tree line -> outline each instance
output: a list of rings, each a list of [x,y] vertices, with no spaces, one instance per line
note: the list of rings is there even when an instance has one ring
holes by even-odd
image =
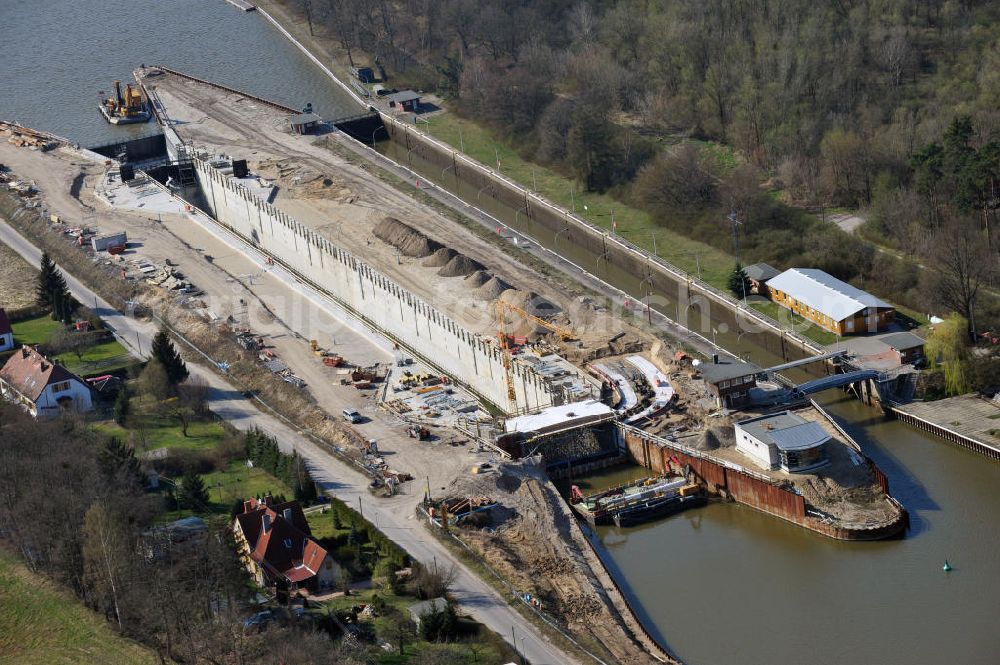
[[[588,190],[608,191],[647,210],[657,223],[732,252],[726,213],[735,209],[743,222],[740,254],[744,264],[764,260],[782,267],[817,267],[861,286],[878,283],[878,292],[924,312],[934,308],[955,309],[972,323],[972,310],[979,306],[981,323],[1000,321],[1000,308],[993,297],[975,299],[975,284],[995,284],[998,244],[995,239],[1000,163],[997,153],[1000,52],[1000,4],[984,0],[943,3],[930,0],[839,0],[825,4],[800,0],[765,0],[733,3],[726,0],[379,0],[283,0],[286,5],[358,62],[374,56],[394,80],[442,94],[453,111],[477,121],[519,149],[525,158],[556,168]],[[863,207],[870,219],[862,234],[900,251],[904,258],[891,257],[799,208],[821,209],[832,206]],[[991,253],[947,255],[937,251],[946,238],[959,237],[968,248],[984,245]],[[919,267],[913,256],[939,271],[946,283]],[[963,272],[967,265],[987,266],[970,280]]]

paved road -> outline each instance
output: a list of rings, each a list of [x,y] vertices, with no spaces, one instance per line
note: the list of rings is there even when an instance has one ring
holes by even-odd
[[[236,427],[243,429],[259,428],[273,435],[286,450],[294,449],[306,459],[313,477],[326,492],[354,506],[360,506],[365,516],[417,559],[423,562],[451,563],[455,565],[457,574],[452,591],[459,604],[476,619],[496,632],[535,665],[559,665],[578,662],[551,643],[533,626],[508,605],[508,601],[458,561],[430,535],[414,514],[414,497],[402,495],[390,500],[375,499],[367,490],[368,477],[322,451],[305,436],[241,395],[243,393],[223,377],[201,365],[189,364],[191,374],[204,380],[210,388],[209,399],[213,411]],[[63,271],[69,290],[78,301],[92,307],[116,332],[118,338],[134,356],[147,357],[157,327],[154,323],[133,319],[116,310],[73,276]],[[42,252],[6,223],[0,219],[0,240],[11,247],[34,266],[39,263]]]

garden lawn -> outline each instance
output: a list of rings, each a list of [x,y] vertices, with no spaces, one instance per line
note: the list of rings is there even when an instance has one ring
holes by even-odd
[[[82,376],[89,376],[108,373],[129,367],[137,362],[119,342],[114,339],[94,345],[85,350],[79,358],[75,353],[64,353],[59,356],[60,361],[71,371]]]
[[[48,315],[44,315],[36,318],[23,320],[12,324],[15,342],[24,345],[37,345],[48,341],[51,337],[63,324],[55,321]]]
[[[656,225],[645,212],[627,205],[607,194],[580,191],[579,185],[572,180],[550,169],[530,163],[521,158],[514,149],[497,140],[486,130],[451,113],[444,113],[427,119],[426,125],[418,128],[427,131],[435,138],[449,144],[457,150],[464,144],[465,154],[496,170],[498,153],[501,173],[529,189],[534,189],[537,182],[537,192],[546,199],[571,210],[575,208],[577,215],[600,227],[612,231],[611,210],[618,225],[618,234],[632,243],[649,251],[653,250],[653,236],[655,232],[657,253],[661,258],[696,276],[699,261],[703,280],[724,291],[735,261],[732,256],[711,246]]]
[[[88,663],[104,663],[112,665],[157,663],[154,654],[141,646],[116,634],[108,622],[82,605],[67,592],[59,589],[54,584],[31,572],[7,552],[0,550],[0,664],[41,665]]]

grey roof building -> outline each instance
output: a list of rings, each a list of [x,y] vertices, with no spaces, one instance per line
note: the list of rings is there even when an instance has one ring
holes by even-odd
[[[819,423],[805,419],[789,410],[779,413],[760,416],[738,422],[735,426],[738,450],[751,458],[760,466],[767,469],[780,468],[787,472],[799,472],[812,469],[827,463],[827,458],[823,449],[824,444],[832,438]]]
[[[779,275],[780,271],[766,263],[757,263],[744,268],[744,272],[749,279],[756,282],[765,282]]]

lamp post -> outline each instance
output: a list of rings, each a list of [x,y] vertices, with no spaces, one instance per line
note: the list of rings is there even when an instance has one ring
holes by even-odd
[[[382,130],[386,132],[386,133],[388,137],[388,132],[385,126],[383,125],[378,125],[372,133],[372,145],[374,148],[375,142],[375,134],[380,130]]]
[[[481,193],[491,186],[491,184],[489,183],[480,188],[476,195],[477,202],[481,201],[480,200]]]

